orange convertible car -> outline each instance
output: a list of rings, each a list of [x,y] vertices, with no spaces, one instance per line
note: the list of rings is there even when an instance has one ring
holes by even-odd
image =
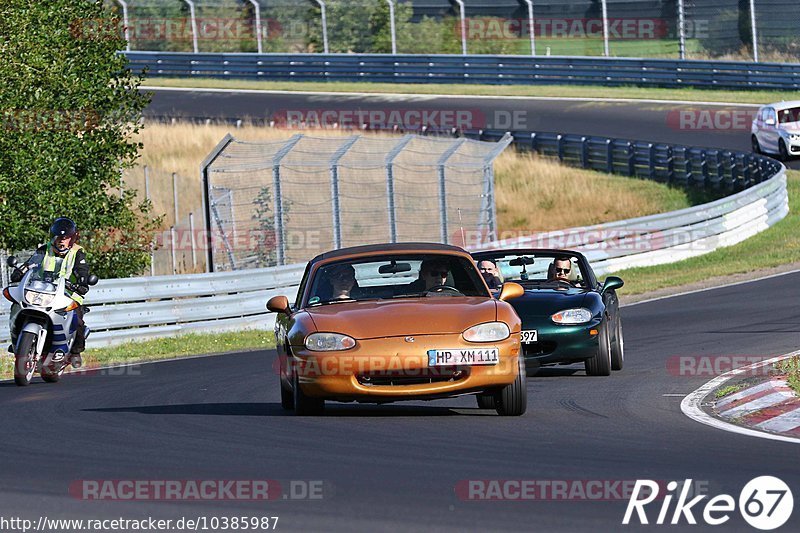
[[[359,246],[321,254],[308,263],[293,306],[284,295],[271,298],[266,308],[278,314],[275,330],[280,363],[280,380],[283,407],[300,415],[322,414],[326,401],[382,403],[404,400],[428,400],[468,394],[477,395],[479,407],[495,409],[500,415],[521,416],[527,409],[526,380],[520,346],[521,321],[507,300],[524,294],[521,285],[507,282],[497,300],[493,297],[471,258],[463,249],[452,246],[422,243]]]

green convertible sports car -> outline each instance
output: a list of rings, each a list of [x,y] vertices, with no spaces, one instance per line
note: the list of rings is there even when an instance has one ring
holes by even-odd
[[[611,370],[621,370],[624,362],[624,345],[617,289],[623,286],[623,280],[611,275],[602,283],[598,282],[586,258],[578,252],[548,249],[513,249],[476,252],[472,254],[481,272],[491,289],[498,291],[504,281],[511,281],[521,284],[525,290],[524,296],[509,301],[522,320],[522,341],[527,369],[533,371],[543,365],[568,364],[584,361],[587,375],[610,375]]]

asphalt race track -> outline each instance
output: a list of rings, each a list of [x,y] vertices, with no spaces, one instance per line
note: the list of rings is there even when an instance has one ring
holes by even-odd
[[[348,119],[348,113],[359,111],[379,111],[388,118],[390,111],[440,112],[447,111],[461,113],[474,129],[505,129],[593,135],[745,151],[750,150],[750,121],[758,106],[733,106],[722,104],[701,104],[630,102],[604,102],[549,99],[446,97],[419,95],[347,95],[306,93],[218,92],[205,90],[177,90],[151,89],[153,93],[152,103],[145,112],[145,116],[202,119],[268,119],[295,115],[305,118],[322,117],[322,112],[335,112],[330,116]],[[433,115],[432,122],[448,127],[446,119]],[[800,160],[795,159],[788,166],[800,169]]]
[[[589,378],[567,366],[528,379],[529,409],[523,418],[502,418],[476,408],[474,397],[384,406],[333,404],[324,418],[297,418],[280,409],[278,380],[272,368],[273,351],[133,366],[114,375],[66,376],[59,385],[45,384],[38,378],[25,390],[7,382],[0,384],[5,464],[0,471],[0,495],[4,516],[90,518],[280,516],[280,530],[445,530],[617,531],[662,528],[620,526],[627,501],[465,501],[454,489],[466,480],[695,480],[712,495],[724,493],[737,497],[746,482],[760,475],[777,475],[794,488],[800,487],[797,445],[733,434],[704,426],[685,417],[678,408],[682,397],[708,380],[709,376],[681,376],[667,369],[670,358],[680,355],[721,356],[783,354],[800,346],[800,272],[771,279],[625,307],[626,369],[607,378]],[[309,480],[320,499],[279,499],[267,502],[86,501],[68,490],[79,480],[278,480],[284,495]],[[723,527],[693,526],[691,530],[753,531],[736,511]],[[659,504],[647,510],[651,522],[657,517]],[[782,530],[797,530],[797,515]],[[702,524],[702,508],[694,514]]]

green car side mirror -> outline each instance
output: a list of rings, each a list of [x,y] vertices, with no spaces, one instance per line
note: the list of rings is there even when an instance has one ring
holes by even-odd
[[[624,282],[621,278],[614,276],[608,276],[605,281],[602,288],[601,293],[604,293],[609,290],[621,288],[624,284]]]

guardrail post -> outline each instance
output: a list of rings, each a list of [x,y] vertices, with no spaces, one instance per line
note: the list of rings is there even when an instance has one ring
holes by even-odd
[[[636,156],[635,147],[633,143],[627,140],[627,156],[628,176],[635,176],[636,172],[635,160]]]
[[[684,174],[686,178],[687,186],[693,179],[694,167],[692,158],[692,154],[691,150],[684,148]]]
[[[675,178],[674,157],[673,150],[672,146],[668,146],[667,151],[667,169],[668,183],[674,182]]]
[[[589,150],[587,137],[581,137],[581,162],[582,168],[589,168]]]
[[[606,170],[608,174],[613,174],[615,169],[613,156],[614,156],[614,139],[606,139]]]
[[[707,186],[709,181],[709,173],[707,157],[707,153],[704,149],[701,152],[701,171],[703,179],[704,185]]]
[[[656,148],[654,143],[648,143],[649,175],[649,179],[656,180]]]
[[[563,162],[564,156],[564,144],[563,135],[559,134],[558,134],[556,138],[557,142],[557,155],[559,159],[559,161]]]
[[[531,149],[535,153],[538,149],[538,138],[536,133],[531,133],[530,137]]]

